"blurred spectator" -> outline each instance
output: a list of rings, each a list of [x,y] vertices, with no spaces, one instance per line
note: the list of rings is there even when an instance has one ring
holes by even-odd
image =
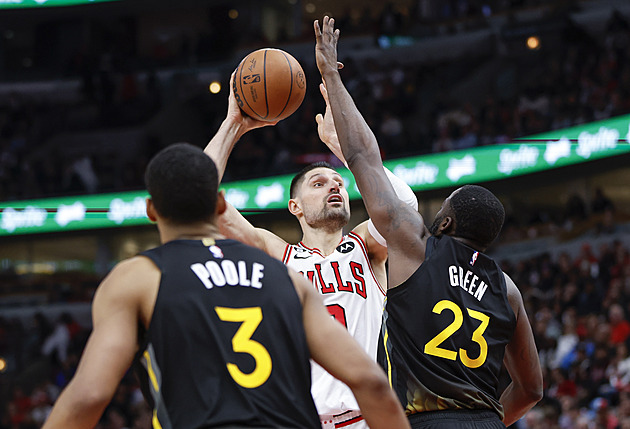
[[[51,333],[43,342],[41,350],[43,355],[54,358],[60,363],[66,361],[71,340],[70,326],[73,322],[71,317],[68,313],[64,313],[60,317]]]
[[[612,345],[616,345],[627,342],[626,341],[630,335],[630,323],[626,318],[623,307],[617,303],[613,303],[608,310],[608,319],[611,327],[610,342]]]
[[[598,187],[595,191],[594,197],[591,201],[591,213],[603,213],[608,210],[614,210],[614,205],[610,199],[605,195],[602,189]]]
[[[37,427],[41,427],[52,409],[52,403],[51,399],[48,394],[44,389],[40,387],[36,387],[31,394],[31,405],[32,407],[29,415],[30,419]]]

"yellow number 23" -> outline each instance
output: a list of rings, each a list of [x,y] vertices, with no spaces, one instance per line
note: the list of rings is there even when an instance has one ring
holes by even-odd
[[[456,360],[457,356],[457,352],[439,347],[442,343],[459,329],[463,323],[463,313],[460,307],[452,301],[442,300],[437,303],[433,309],[433,313],[441,314],[443,310],[450,310],[454,315],[454,321],[427,343],[424,348],[425,353],[431,355],[451,360]],[[480,351],[479,356],[474,359],[469,358],[467,351],[459,347],[459,356],[462,362],[466,367],[473,368],[477,368],[484,364],[487,357],[488,346],[483,334],[489,323],[490,318],[486,314],[466,308],[469,316],[482,322],[472,334],[472,340],[479,345]]]

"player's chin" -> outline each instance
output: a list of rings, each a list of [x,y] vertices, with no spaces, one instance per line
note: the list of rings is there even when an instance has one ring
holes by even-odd
[[[343,221],[348,222],[350,218],[350,214],[348,210],[347,211],[345,207],[342,206],[328,211],[327,218],[330,220]]]
[[[349,210],[347,206],[346,208],[346,205],[342,203],[328,203],[325,208],[325,211],[335,216],[348,214],[349,217]]]

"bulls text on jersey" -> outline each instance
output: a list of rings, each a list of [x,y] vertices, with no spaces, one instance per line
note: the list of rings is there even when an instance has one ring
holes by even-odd
[[[349,262],[349,266],[353,279],[342,278],[338,260],[329,262],[335,277],[335,283],[324,281],[322,273],[322,263],[314,263],[314,270],[304,271],[299,272],[310,280],[319,290],[323,294],[328,294],[338,292],[346,292],[355,293],[365,299],[367,296],[366,284],[364,276],[364,269],[362,264],[353,261]]]

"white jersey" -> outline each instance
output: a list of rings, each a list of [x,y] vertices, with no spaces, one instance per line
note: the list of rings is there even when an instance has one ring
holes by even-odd
[[[349,332],[375,361],[380,328],[385,292],[375,277],[363,239],[352,231],[344,237],[331,255],[325,256],[317,249],[306,248],[301,242],[296,245],[287,245],[283,258],[284,263],[310,280],[322,296],[324,304],[335,319],[346,326]],[[358,405],[350,389],[344,384],[332,376],[316,363],[312,362],[312,395],[320,415],[336,415],[348,410],[359,410]]]

